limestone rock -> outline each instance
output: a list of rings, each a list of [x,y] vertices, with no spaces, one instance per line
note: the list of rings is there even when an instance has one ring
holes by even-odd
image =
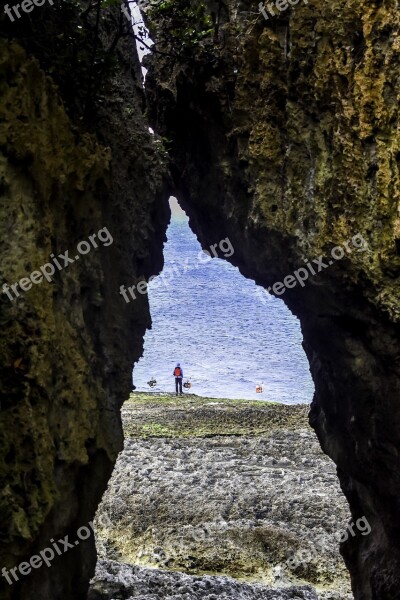
[[[301,321],[304,343],[316,389],[310,417],[323,448],[337,464],[341,485],[348,499],[354,520],[366,515],[374,532],[368,537],[349,540],[342,549],[351,573],[356,600],[398,597],[400,564],[398,513],[400,454],[400,391],[399,350],[400,344],[399,137],[400,14],[395,3],[380,4],[363,0],[301,1],[266,20],[253,0],[218,2],[206,0],[202,3],[211,19],[212,33],[195,28],[194,41],[187,40],[185,14],[198,7],[198,0],[164,5],[150,20],[151,34],[161,52],[174,54],[174,61],[160,53],[151,57],[147,86],[153,128],[174,142],[170,151],[176,194],[189,214],[191,225],[205,247],[228,236],[235,250],[230,260],[247,276],[283,299]],[[316,267],[305,283],[286,278],[301,269],[306,278],[308,265]],[[168,33],[174,22],[174,42]],[[363,248],[352,245],[364,239]]]
[[[241,583],[227,577],[217,577],[213,576],[193,577],[179,573],[172,573],[120,564],[115,562],[100,560],[98,566],[97,571],[87,600],[129,600],[133,599],[146,600],[205,600],[318,600],[316,593],[310,586],[292,587],[284,589],[272,589],[262,585]]]
[[[321,451],[307,420],[308,405],[287,406],[262,402],[214,400],[190,395],[178,400],[174,396],[134,393],[122,409],[126,440],[96,517],[96,541],[100,557],[141,566],[182,572],[193,575],[227,575],[242,581],[261,582],[274,588],[308,584],[344,600],[351,597],[348,576],[339,551],[338,537],[346,528],[349,515],[345,500],[339,488],[333,463]],[[153,592],[164,598],[162,589]]]

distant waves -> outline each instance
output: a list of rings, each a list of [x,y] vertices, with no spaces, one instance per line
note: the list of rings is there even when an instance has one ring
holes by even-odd
[[[149,285],[149,296],[153,326],[146,334],[144,355],[134,369],[133,381],[138,391],[150,390],[146,383],[153,377],[158,381],[154,391],[172,391],[174,387],[173,369],[177,361],[181,363],[185,378],[190,377],[193,384],[191,391],[199,395],[220,398],[264,399],[288,403],[311,402],[314,389],[305,355],[301,346],[302,338],[298,321],[280,300],[274,298],[263,304],[253,282],[245,279],[237,269],[224,260],[204,256],[204,260],[199,260],[200,246],[182,213],[178,213],[167,230],[168,241],[164,249],[165,265],[164,272]],[[256,394],[255,386],[263,383],[264,394]],[[180,211],[174,205],[174,214]],[[223,248],[229,248],[228,242]]]

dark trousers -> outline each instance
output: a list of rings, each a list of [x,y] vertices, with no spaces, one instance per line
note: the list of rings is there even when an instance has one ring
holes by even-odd
[[[177,395],[178,393],[178,387],[179,385],[181,395],[183,393],[182,388],[182,378],[180,377],[176,377],[175,379],[176,391]]]

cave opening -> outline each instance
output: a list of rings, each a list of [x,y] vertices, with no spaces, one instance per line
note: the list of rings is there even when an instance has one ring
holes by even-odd
[[[148,295],[152,325],[145,334],[143,354],[132,370],[133,393],[122,409],[125,444],[96,516],[98,564],[89,600],[108,600],[111,592],[126,596],[140,592],[180,600],[184,591],[193,600],[224,596],[235,598],[302,598],[309,600],[352,600],[349,576],[339,551],[339,542],[346,539],[349,509],[338,482],[334,463],[322,451],[308,420],[309,406],[315,391],[302,341],[300,322],[280,297],[273,296],[234,266],[235,247],[228,235],[200,244],[200,234],[175,198],[170,198],[171,217],[164,249],[164,267],[161,273],[133,290],[129,302],[141,294]],[[179,399],[175,394],[174,367],[178,362],[183,369],[183,380],[190,386]],[[134,14],[134,27],[144,25],[138,7]],[[150,50],[137,43],[140,58]],[[143,39],[153,45],[144,26]],[[143,82],[148,71],[142,66]]]
[[[229,261],[236,251],[228,236],[203,249],[189,226],[189,219],[174,197],[170,199],[171,219],[164,248],[164,268],[147,286],[153,327],[146,333],[143,356],[133,368],[134,390],[122,409],[125,444],[96,516],[98,567],[91,591],[104,590],[104,582],[111,571],[127,594],[141,585],[145,590],[150,576],[159,593],[177,594],[184,582],[194,599],[198,576],[211,592],[218,592],[219,578],[229,576],[237,587],[256,598],[257,586],[271,594],[285,588],[303,595],[311,584],[318,592],[318,598],[352,599],[348,574],[339,552],[337,532],[345,531],[349,510],[338,483],[334,463],[323,453],[308,423],[308,412],[314,389],[304,351],[299,323],[281,299],[266,295],[264,290],[242,275]],[[183,368],[183,379],[193,386],[177,399],[173,371],[178,361]],[[262,394],[255,391],[261,384]]]
[[[302,336],[298,319],[291,313],[282,300],[273,296],[241,275],[238,269],[227,261],[236,253],[229,237],[217,240],[204,251],[189,227],[189,220],[175,198],[170,198],[172,217],[167,233],[167,242],[164,248],[165,265],[161,274],[149,283],[148,291],[153,327],[146,332],[143,356],[133,370],[133,385],[139,391],[172,392],[174,387],[173,370],[177,362],[181,363],[185,381],[190,380],[190,391],[199,395],[220,398],[270,400],[287,404],[310,403],[314,390],[306,356],[301,346]]]

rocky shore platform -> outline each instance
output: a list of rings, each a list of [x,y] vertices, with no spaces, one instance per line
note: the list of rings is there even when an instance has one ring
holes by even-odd
[[[345,530],[350,517],[348,507],[338,483],[333,462],[323,454],[307,420],[309,406],[206,398],[193,395],[177,396],[134,392],[122,410],[125,435],[125,447],[119,458],[96,518],[96,533],[99,561],[89,596],[90,600],[114,600],[134,598],[144,600],[213,600],[218,598],[233,600],[351,600],[350,583],[338,546],[338,535]]]

